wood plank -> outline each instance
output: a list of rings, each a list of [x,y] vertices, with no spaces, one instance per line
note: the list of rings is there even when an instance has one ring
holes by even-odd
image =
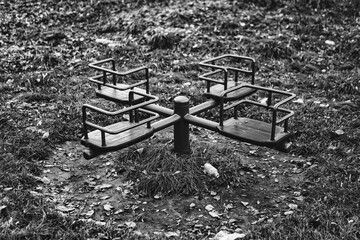
[[[148,138],[153,135],[153,128],[146,128],[147,124],[143,124],[135,128],[122,132],[118,134],[111,134],[105,133],[106,146],[102,146],[101,134],[101,130],[96,130],[88,133],[88,139],[82,139],[81,142],[86,146],[92,147],[104,151],[108,151],[117,150],[125,147]],[[107,126],[110,130],[115,131],[127,126],[135,124],[127,121],[125,122],[120,122]]]
[[[227,100],[231,100],[240,99],[250,95],[256,92],[256,90],[251,88],[241,88],[237,90],[228,94],[227,95],[225,99]],[[204,94],[210,97],[219,97],[224,90],[224,85],[222,84],[217,84],[210,87],[210,92],[207,92]],[[228,81],[228,84],[227,89],[229,89],[232,87],[241,85],[244,82],[238,82],[236,85],[234,81]]]
[[[125,90],[123,91],[109,87],[105,86],[101,86],[101,89],[96,89],[96,95],[103,98],[116,102],[124,103],[128,103],[129,101],[129,94],[130,90]],[[135,94],[134,95],[134,101],[137,102],[144,98],[145,97]],[[134,88],[133,90],[143,93],[146,93],[146,90],[139,88]],[[124,88],[128,86],[127,84],[116,84],[117,87],[122,87]]]
[[[231,118],[223,122],[225,123],[223,127],[218,127],[220,133],[231,138],[260,145],[269,146],[275,145],[279,142],[285,139],[290,136],[290,133],[285,133],[283,127],[276,126],[275,133],[275,140],[271,142],[271,124],[257,120],[246,118],[241,118],[237,119]]]

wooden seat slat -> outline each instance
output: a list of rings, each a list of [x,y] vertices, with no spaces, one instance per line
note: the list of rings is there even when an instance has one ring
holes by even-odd
[[[229,101],[234,100],[241,99],[252,94],[256,92],[256,89],[246,88],[241,88],[237,90],[232,92],[231,92],[224,97],[225,100]],[[224,85],[222,84],[217,84],[210,87],[210,92],[205,92],[204,95],[211,98],[219,98],[221,94],[224,90]],[[236,83],[233,81],[228,81],[228,84],[227,89],[229,89],[235,86],[238,86],[242,84],[242,82],[238,82]]]
[[[130,89],[128,90],[121,91],[112,87],[102,86],[101,89],[96,89],[96,95],[99,97],[112,101],[120,103],[126,103],[126,105],[129,101],[129,95]],[[134,102],[137,102],[143,99],[144,99],[144,97],[136,94],[134,96]],[[146,93],[146,90],[139,88],[135,88],[131,90],[143,93]],[[129,85],[119,83],[114,86],[126,88]]]
[[[271,139],[271,124],[257,120],[246,118],[239,118],[237,119],[231,118],[223,122],[223,126],[219,126],[218,128],[221,134],[235,139],[264,146],[271,146],[276,145],[290,137],[290,133],[286,133],[282,127],[276,126],[275,131],[275,138],[273,142]]]
[[[81,141],[84,145],[89,147],[103,151],[108,151],[117,150],[148,138],[152,135],[154,131],[153,128],[147,128],[146,124],[144,124],[129,130],[127,130],[118,134],[111,134],[105,133],[106,146],[102,146],[101,137],[101,130],[96,130],[88,133],[88,139],[83,138]],[[113,131],[118,131],[118,130],[130,125],[134,124],[136,123],[132,123],[125,121],[127,122],[118,122],[105,127]]]

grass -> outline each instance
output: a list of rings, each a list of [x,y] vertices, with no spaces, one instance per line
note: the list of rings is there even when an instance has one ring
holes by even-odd
[[[253,226],[247,239],[360,239],[360,215],[358,197],[360,181],[360,153],[359,90],[359,40],[356,19],[359,15],[359,1],[266,1],[221,1],[183,4],[187,7],[181,12],[177,1],[173,7],[164,1],[127,1],[117,4],[111,1],[101,1],[92,7],[85,1],[63,1],[58,4],[41,4],[37,1],[29,1],[23,4],[12,1],[6,1],[8,5],[0,8],[1,49],[0,88],[0,127],[0,192],[0,239],[85,239],[89,238],[108,239],[135,239],[140,238],[129,230],[81,222],[74,218],[61,216],[52,205],[31,193],[39,184],[37,178],[43,170],[40,162],[49,157],[54,146],[67,140],[78,141],[81,136],[81,104],[93,102],[94,95],[85,77],[90,75],[87,64],[94,60],[115,57],[122,66],[134,66],[149,65],[151,69],[152,92],[161,98],[161,105],[172,107],[171,99],[178,94],[187,95],[194,106],[205,100],[200,95],[204,84],[196,78],[200,70],[196,62],[225,53],[235,53],[256,57],[258,64],[257,78],[261,85],[291,90],[304,100],[304,104],[294,106],[296,114],[292,122],[294,149],[291,154],[309,158],[313,163],[312,167],[307,169],[302,191],[306,196],[306,202],[303,208],[294,215],[285,216],[276,222]],[[239,176],[232,173],[239,167],[232,158],[231,148],[220,149],[196,142],[192,143],[193,153],[185,159],[171,153],[171,145],[162,141],[157,147],[151,148],[145,144],[140,154],[132,148],[124,150],[117,169],[129,168],[128,179],[141,178],[136,190],[144,195],[163,194],[190,194],[214,187],[246,185]],[[226,174],[219,181],[205,180],[201,167],[207,160]],[[142,8],[136,22],[121,18],[109,19],[125,7],[131,9]],[[104,38],[117,40],[122,43],[114,48],[94,43],[93,39]],[[79,31],[75,33],[67,30],[50,35],[47,30],[63,25]],[[217,162],[217,156],[229,155],[229,163]],[[28,8],[44,10],[42,15],[30,14]],[[207,112],[206,118],[216,118],[216,110]],[[162,17],[165,24],[160,27],[152,25]],[[327,39],[336,42],[334,47],[324,44]],[[165,7],[170,8],[172,14],[161,14]],[[14,8],[19,13],[17,18],[11,18]],[[49,132],[49,138],[42,139],[44,132]],[[191,87],[182,86],[187,81],[191,81]],[[33,29],[34,24],[45,31]],[[189,31],[180,31],[185,25]],[[147,9],[144,4],[149,5],[151,10]],[[205,5],[207,12],[201,11]],[[338,135],[337,129],[344,132]],[[183,238],[195,237],[190,235]]]
[[[126,171],[127,179],[139,183],[136,190],[138,194],[145,196],[150,196],[159,195],[164,196],[177,194],[178,195],[204,194],[212,190],[224,187],[245,187],[249,185],[248,180],[241,173],[242,165],[239,161],[238,156],[234,154],[234,147],[194,141],[191,142],[192,150],[191,155],[181,155],[175,154],[172,150],[173,146],[171,139],[163,139],[160,141],[152,138],[151,146],[147,143],[137,146],[138,149],[125,150],[119,153],[119,158],[117,162],[117,171],[120,172]],[[223,173],[220,178],[210,177],[205,174],[203,166],[207,162],[211,164]],[[223,161],[219,161],[224,155],[228,157]]]

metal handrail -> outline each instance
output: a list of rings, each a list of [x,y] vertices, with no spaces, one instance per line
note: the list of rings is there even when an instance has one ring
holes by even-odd
[[[143,96],[148,98],[152,100],[150,100],[128,107],[127,108],[111,112],[88,104],[84,104],[82,108],[83,118],[83,130],[84,138],[88,140],[87,126],[93,127],[101,131],[102,146],[106,146],[105,133],[113,134],[117,134],[133,128],[135,128],[148,122],[148,126],[150,129],[150,122],[160,116],[157,113],[147,110],[140,108],[152,104],[158,101],[158,97],[154,96],[144,93],[134,91],[130,91],[129,94],[130,103],[132,104],[135,94]],[[138,122],[134,121],[136,122],[132,125],[121,128],[116,131],[111,130],[106,127],[103,127],[97,124],[92,123],[86,120],[86,111],[87,109],[109,116],[114,116],[130,112],[134,110],[139,111],[153,115],[153,116]]]
[[[220,104],[220,121],[219,125],[223,127],[224,117],[224,111],[237,106],[243,103],[247,103],[270,109],[272,110],[271,133],[271,141],[275,140],[275,133],[276,125],[284,122],[284,131],[287,132],[288,128],[288,119],[295,114],[290,110],[282,108],[280,106],[290,101],[296,97],[296,95],[288,92],[275,89],[258,86],[247,84],[243,84],[227,90],[226,90],[221,93]],[[241,100],[234,103],[225,107],[224,106],[224,97],[229,93],[237,90],[243,88],[253,88],[253,89],[266,91],[269,93],[275,93],[284,95],[289,96],[274,105],[258,103],[250,100]],[[289,113],[283,117],[279,120],[277,120],[277,111]]]
[[[207,90],[209,93],[210,89],[210,82],[218,83],[224,85],[224,89],[227,90],[228,84],[228,74],[229,70],[231,70],[235,72],[235,82],[239,81],[238,80],[238,74],[239,72],[249,74],[251,74],[251,84],[255,84],[255,60],[252,58],[244,56],[240,56],[232,54],[227,54],[220,56],[206,60],[203,61],[198,64],[203,67],[208,67],[212,68],[212,71],[199,76],[199,80],[200,79],[208,81],[207,84]],[[247,61],[251,61],[251,70],[247,70],[233,67],[220,66],[215,64],[215,61],[223,59],[229,57],[239,59]],[[210,76],[214,74],[218,73],[221,71],[225,72],[224,73],[224,81],[220,81],[213,79],[207,77]]]
[[[115,66],[115,61],[113,58],[109,58],[92,63],[89,64],[89,67],[97,70],[102,71],[102,75],[97,75],[89,80],[93,82],[97,84],[98,84],[98,89],[100,90],[101,89],[101,85],[106,85],[104,86],[112,87],[119,90],[123,90],[125,89],[113,87],[116,83],[116,76],[124,77],[130,74],[145,70],[145,80],[129,86],[130,87],[124,90],[126,90],[140,85],[145,84],[147,94],[148,92],[149,94],[149,71],[148,67],[142,66],[144,67],[140,67],[123,72],[116,71]],[[112,69],[108,69],[97,65],[99,65],[107,62],[111,62],[112,64]],[[113,85],[111,85],[107,84],[106,79],[107,81],[107,76],[112,76],[112,81]],[[103,81],[98,81],[95,79],[103,77]]]

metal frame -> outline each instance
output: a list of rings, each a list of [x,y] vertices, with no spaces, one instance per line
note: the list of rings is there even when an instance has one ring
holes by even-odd
[[[271,134],[271,141],[275,141],[275,131],[276,125],[280,124],[284,122],[284,132],[288,132],[288,119],[295,114],[290,110],[279,107],[290,101],[296,97],[296,95],[292,93],[287,92],[275,89],[252,85],[245,84],[240,86],[229,89],[225,91],[221,94],[220,107],[220,121],[219,123],[220,127],[223,126],[224,118],[224,111],[234,108],[234,118],[237,119],[237,114],[236,107],[241,104],[247,104],[254,105],[268,109],[272,111]],[[240,100],[233,103],[227,106],[224,106],[225,102],[224,99],[227,93],[233,92],[241,88],[251,88],[268,92],[268,99],[267,104],[264,104],[250,100],[246,99]],[[278,103],[272,105],[272,94],[275,93],[282,95],[289,96]],[[288,114],[278,120],[277,119],[277,112],[279,111],[287,113]]]
[[[89,64],[89,67],[102,72],[102,74],[96,75],[92,77],[89,78],[89,80],[97,85],[98,90],[101,90],[101,86],[105,86],[119,90],[123,91],[126,90],[133,89],[138,86],[145,85],[146,92],[148,95],[149,91],[149,71],[148,67],[141,67],[129,70],[125,72],[120,72],[116,71],[115,62],[116,61],[112,58],[108,58],[110,59],[106,59]],[[142,80],[134,84],[129,85],[126,87],[117,87],[116,85],[118,81],[118,77],[125,77],[137,72],[143,71],[144,70],[145,72],[145,80]],[[100,66],[98,66],[111,61],[112,69],[108,69]],[[109,82],[108,76],[112,76],[111,83],[110,85]]]
[[[88,139],[88,127],[92,127],[98,130],[100,130],[101,134],[101,138],[102,146],[106,146],[105,133],[114,134],[118,134],[137,127],[146,123],[148,128],[152,127],[150,126],[151,122],[159,117],[158,114],[148,110],[141,109],[147,105],[152,104],[158,101],[157,97],[147,94],[141,93],[134,91],[130,91],[129,95],[130,101],[131,106],[127,108],[120,110],[112,112],[93,106],[86,104],[84,104],[82,108],[83,118],[83,128],[84,140]],[[129,123],[136,123],[125,127],[124,127],[116,131],[111,130],[106,127],[103,127],[97,124],[92,123],[87,120],[87,109],[109,116],[115,116],[130,112],[129,113],[130,119]],[[134,94],[141,95],[151,100],[149,100],[135,105],[131,105],[134,98]],[[138,120],[138,119],[138,111],[146,113],[153,116],[141,121]],[[135,111],[135,116],[133,115],[133,111]]]
[[[239,71],[240,73],[251,74],[251,82],[250,82],[253,86],[255,83],[255,60],[252,58],[244,56],[240,56],[231,54],[227,54],[225,55],[219,56],[217,57],[202,61],[198,64],[202,67],[206,67],[211,68],[211,71],[203,74],[199,76],[199,79],[207,81],[207,84],[206,89],[209,94],[210,92],[211,83],[223,84],[224,86],[224,90],[228,90],[228,75],[230,70],[234,71],[235,75],[234,79],[236,84],[239,81],[238,76]],[[244,61],[249,61],[251,64],[251,71],[239,68],[232,67],[226,66],[221,66],[216,64],[216,61],[221,60],[228,58],[232,58]],[[218,80],[208,77],[214,75],[221,72],[225,73],[224,74],[223,80]]]
[[[149,82],[148,69],[145,67],[138,68],[121,73],[115,70],[115,61],[111,58],[96,62],[89,65],[90,67],[103,72],[89,79],[98,85],[98,90],[103,86],[108,86],[120,91],[128,90],[141,85],[145,83],[146,89],[146,93],[139,92],[132,90],[129,91],[129,102],[130,106],[124,109],[112,112],[108,111],[89,105],[85,104],[82,109],[83,113],[83,129],[85,144],[88,137],[88,127],[92,127],[101,131],[101,142],[102,146],[95,146],[95,152],[85,155],[88,159],[110,150],[106,150],[106,144],[105,133],[112,134],[119,134],[147,123],[147,128],[151,128],[151,134],[142,135],[136,140],[130,137],[128,143],[126,139],[125,144],[112,147],[112,150],[120,149],[139,141],[146,139],[154,133],[170,126],[174,126],[174,151],[181,154],[190,152],[189,133],[189,124],[200,126],[230,137],[237,138],[234,134],[222,132],[221,127],[224,126],[224,112],[234,107],[234,119],[237,119],[237,107],[241,104],[248,104],[262,107],[268,110],[272,111],[272,117],[270,139],[271,143],[267,142],[267,146],[272,146],[276,145],[275,136],[276,125],[284,123],[284,132],[288,133],[288,121],[290,117],[294,115],[293,111],[280,107],[295,98],[295,94],[275,89],[267,88],[255,85],[255,60],[248,57],[227,54],[201,62],[199,66],[206,67],[210,67],[211,71],[200,76],[199,78],[207,81],[207,91],[210,91],[210,83],[224,84],[224,89],[218,97],[193,107],[189,109],[189,99],[184,96],[179,96],[174,99],[174,110],[169,109],[155,104],[158,100],[158,98],[149,94]],[[130,120],[131,125],[125,126],[118,130],[114,131],[106,127],[102,127],[87,120],[87,110],[94,111],[109,116],[114,116],[123,114],[129,112]],[[268,95],[268,102],[264,104],[247,99],[243,96],[232,99],[228,106],[224,104],[230,101],[226,95],[243,88],[253,89],[252,93],[258,91],[265,91]],[[117,76],[125,76],[145,69],[146,79],[137,83],[124,88],[115,86],[117,80]],[[227,58],[233,58],[251,62],[251,71],[239,68],[222,66],[216,65],[216,61]],[[228,71],[235,71],[235,81],[238,82],[238,72],[251,74],[251,84],[246,83],[228,88]],[[220,105],[220,118],[219,122],[212,121],[194,116]],[[274,93],[286,96],[286,98],[277,103],[273,103],[272,98]],[[220,72],[224,72],[224,77],[223,81],[210,78],[208,77]],[[152,116],[140,121],[137,115],[140,111],[146,113]],[[112,70],[98,66],[111,61],[112,66]],[[144,101],[139,103],[135,100],[134,95],[139,95],[144,97]],[[287,114],[278,120],[277,114],[279,111]],[[159,114],[166,118],[155,122],[151,124],[151,122],[159,117]],[[112,76],[112,85],[107,83],[108,76]],[[246,139],[252,143],[260,143],[252,139]]]

